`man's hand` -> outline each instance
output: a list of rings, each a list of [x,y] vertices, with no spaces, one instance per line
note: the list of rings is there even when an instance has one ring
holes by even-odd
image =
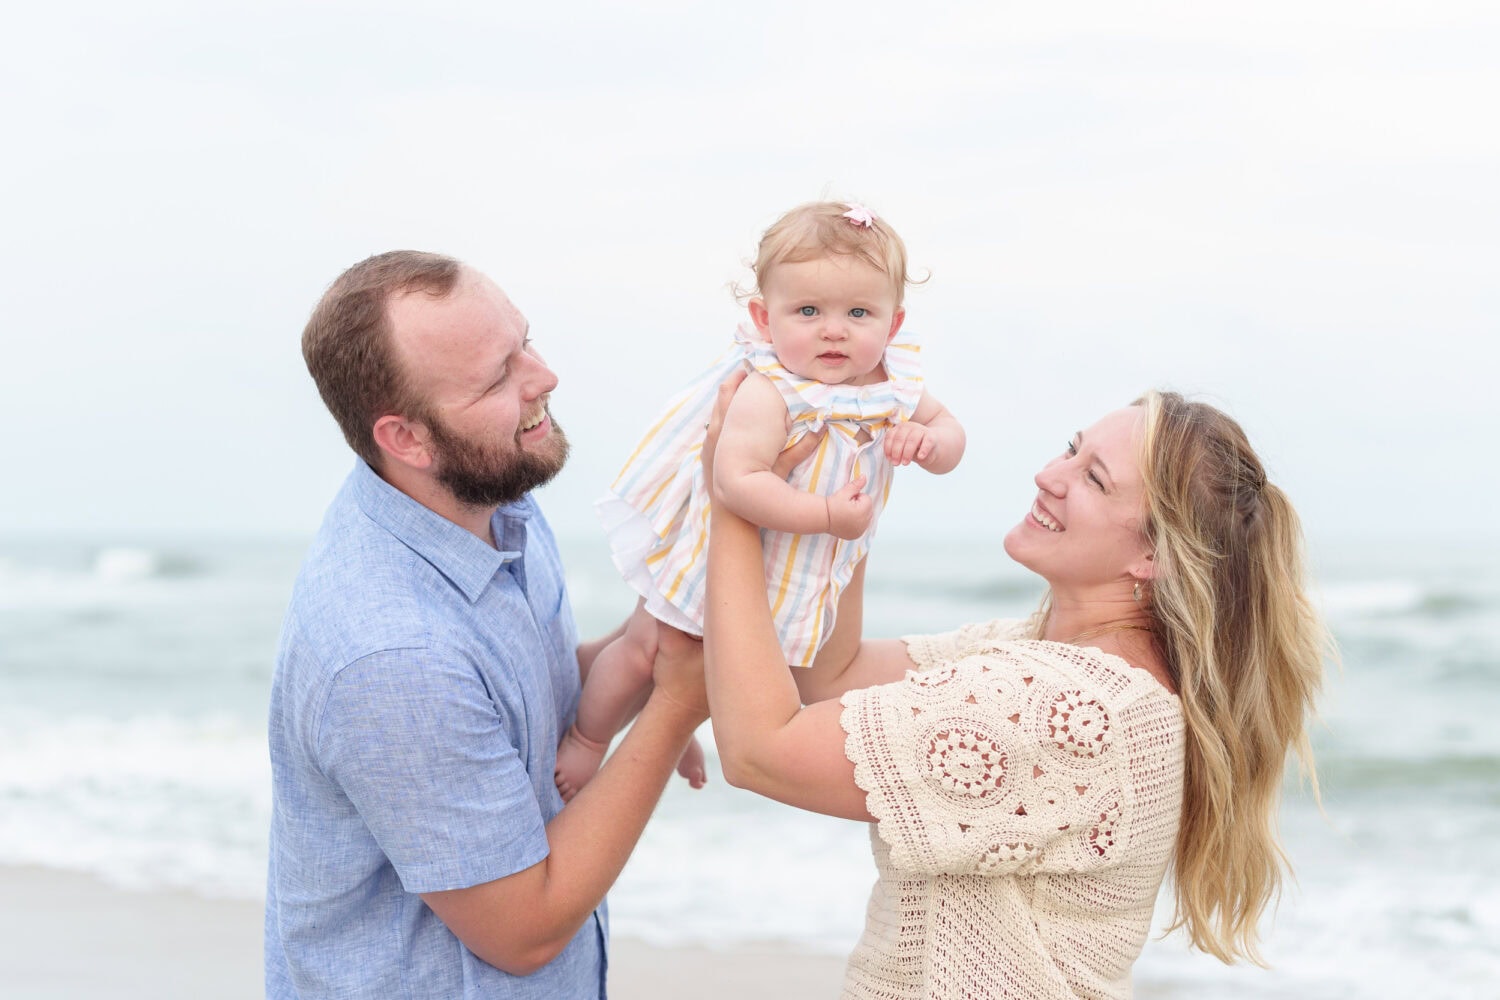
[[[698,723],[707,718],[709,713],[703,673],[703,645],[701,641],[673,627],[658,623],[658,649],[653,669],[654,695],[663,697],[683,710],[696,715]]]

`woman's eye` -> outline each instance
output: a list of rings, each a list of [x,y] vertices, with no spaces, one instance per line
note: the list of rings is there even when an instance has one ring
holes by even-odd
[[[1073,441],[1068,441],[1065,447],[1065,454],[1069,457],[1074,457],[1077,453],[1077,449]]]
[[[810,317],[816,315],[816,308],[811,306],[802,306],[799,311],[802,316]]]
[[[1105,490],[1104,485],[1098,476],[1094,472],[1090,471],[1088,474],[1088,479],[1103,492]]]
[[[862,307],[857,307],[850,310],[850,315],[855,318],[862,318],[867,315],[867,310]]]

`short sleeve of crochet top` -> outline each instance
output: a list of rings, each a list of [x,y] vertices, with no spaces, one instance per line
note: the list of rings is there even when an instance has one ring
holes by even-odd
[[[988,876],[1098,871],[1115,863],[1121,841],[1170,837],[1171,830],[1129,830],[1137,796],[1155,797],[1152,789],[1138,789],[1140,756],[1177,744],[1182,724],[1176,699],[1150,675],[1096,649],[1021,638],[1023,622],[990,622],[935,636],[907,637],[908,652],[918,666],[901,681],[844,695],[842,719],[847,753],[895,869],[918,875],[975,874]]]

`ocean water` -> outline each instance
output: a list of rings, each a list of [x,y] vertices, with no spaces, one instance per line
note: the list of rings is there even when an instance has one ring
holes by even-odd
[[[1314,544],[1319,597],[1342,647],[1342,666],[1331,669],[1315,738],[1323,806],[1291,784],[1281,824],[1297,877],[1264,925],[1268,970],[1223,965],[1187,949],[1178,934],[1149,942],[1136,971],[1139,997],[1500,997],[1500,608],[1500,574],[1486,546]],[[130,887],[188,887],[214,896],[262,898],[269,796],[264,730],[266,701],[279,622],[304,542],[216,541],[97,544],[0,542],[0,864],[32,864],[92,873]],[[657,943],[720,946],[767,940],[838,955],[853,947],[873,873],[865,826],[805,814],[726,787],[720,779],[696,793],[675,779],[611,899],[615,931]],[[872,556],[866,619],[884,635],[942,629],[970,620],[1027,614],[1040,592],[1035,579],[1007,562],[996,542],[882,540]],[[564,541],[576,613],[587,635],[609,628],[632,603],[595,538]]]

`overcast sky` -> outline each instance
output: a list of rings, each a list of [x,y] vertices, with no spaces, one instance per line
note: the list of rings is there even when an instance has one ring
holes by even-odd
[[[574,460],[543,500],[565,534],[596,532],[590,507],[666,395],[720,352],[740,314],[729,292],[762,229],[787,207],[819,196],[862,199],[894,224],[930,281],[909,295],[907,328],[922,334],[930,386],[968,426],[970,446],[961,469],[939,480],[913,468],[898,478],[885,532],[1003,531],[1027,509],[1035,469],[1077,429],[1151,385],[1203,394],[1239,416],[1315,536],[1498,538],[1500,234],[1500,6],[1486,2],[1034,3],[526,3],[39,3],[8,12],[0,52],[3,395],[14,417],[0,496],[0,535],[62,534],[121,541],[169,533],[309,535],[352,460],[302,367],[297,340],[310,307],[339,270],[371,253],[404,246],[453,253],[491,274],[517,301],[561,380],[552,409],[574,442]]]

